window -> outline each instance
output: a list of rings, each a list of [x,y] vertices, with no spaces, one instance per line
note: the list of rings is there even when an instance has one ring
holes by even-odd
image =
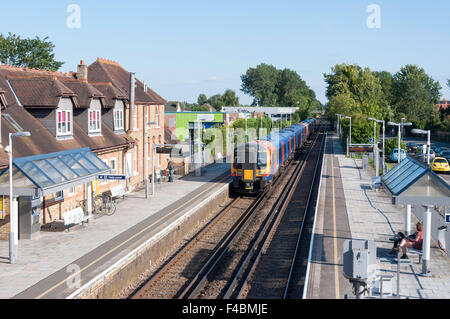
[[[101,131],[101,127],[100,122],[101,124],[101,118],[100,111],[98,110],[89,110],[89,132],[99,132]]]
[[[160,126],[159,113],[159,106],[156,106],[155,109],[155,118],[156,126],[158,127]]]
[[[116,158],[112,158],[111,160],[110,158],[110,165],[109,165],[112,171],[112,174],[117,174],[116,162]]]
[[[68,192],[68,196],[70,197],[76,195],[76,186],[69,188]]]
[[[133,161],[134,175],[138,175],[138,151],[137,146],[134,146],[134,154]]]
[[[71,135],[72,133],[72,123],[71,125],[72,117],[72,111],[71,111],[59,110],[61,111],[57,111],[57,135]]]
[[[124,111],[122,110],[114,110],[114,129],[117,130],[123,130],[124,128],[124,115],[123,117]]]
[[[63,200],[64,198],[64,191],[58,191],[60,192],[56,192],[55,195],[55,201]]]

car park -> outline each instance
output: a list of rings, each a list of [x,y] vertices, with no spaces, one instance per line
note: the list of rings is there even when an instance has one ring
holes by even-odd
[[[435,157],[430,164],[430,168],[435,172],[441,172],[448,173],[450,170],[449,164],[447,159],[440,157]]]

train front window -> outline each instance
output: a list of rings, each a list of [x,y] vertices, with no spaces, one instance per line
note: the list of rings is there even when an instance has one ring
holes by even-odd
[[[259,146],[258,149],[257,164],[257,168],[260,169],[265,169],[267,165],[267,149],[264,147]]]

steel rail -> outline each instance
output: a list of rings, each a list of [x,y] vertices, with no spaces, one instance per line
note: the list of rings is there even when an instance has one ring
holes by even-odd
[[[247,286],[255,271],[263,252],[267,246],[271,234],[278,224],[286,209],[294,192],[299,180],[303,174],[307,162],[317,141],[319,134],[317,134],[314,141],[311,145],[305,158],[302,162],[298,164],[296,171],[292,176],[286,187],[288,191],[284,193],[284,196],[280,197],[277,202],[275,208],[271,212],[265,223],[264,227],[259,233],[258,239],[250,250],[239,272],[235,277],[232,284],[228,289],[225,295],[226,298],[230,298],[235,290],[239,280],[239,278],[247,265],[251,262],[252,258],[254,259],[250,267],[247,271],[245,278],[240,287],[237,298],[241,297],[243,292]],[[266,230],[270,227],[269,231]],[[280,207],[281,205],[281,209],[277,209]]]
[[[319,152],[319,159],[316,163],[313,178],[308,196],[307,202],[304,210],[302,222],[299,232],[298,236],[295,250],[293,256],[291,260],[291,264],[290,271],[288,277],[284,294],[282,299],[286,299],[290,288],[290,285],[294,270],[297,257],[298,251],[300,247],[301,238],[303,234],[305,222],[311,203],[312,194],[315,187],[315,183],[316,179],[321,156],[323,154],[325,141],[326,141],[326,133],[325,133],[322,140],[321,146]]]
[[[250,218],[253,214],[265,201],[273,191],[277,184],[279,179],[282,174],[280,174],[268,192],[263,193],[259,199],[252,203],[253,205],[246,210],[245,217],[242,222],[235,226],[226,240],[227,245],[219,247],[204,266],[200,272],[199,272],[180,296],[180,298],[194,298],[208,282],[207,278],[219,263],[219,262],[229,250],[233,243],[237,240],[238,236],[245,227],[246,223],[249,222]]]

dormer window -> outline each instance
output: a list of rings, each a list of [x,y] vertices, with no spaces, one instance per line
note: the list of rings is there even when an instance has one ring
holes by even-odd
[[[114,112],[114,130],[118,131],[119,130],[123,130],[124,128],[124,111],[119,109],[115,109]]]
[[[101,114],[99,110],[89,110],[89,132],[92,133],[96,133],[101,131]]]
[[[68,110],[58,110],[57,113],[57,136],[71,135],[72,133],[72,111]]]

